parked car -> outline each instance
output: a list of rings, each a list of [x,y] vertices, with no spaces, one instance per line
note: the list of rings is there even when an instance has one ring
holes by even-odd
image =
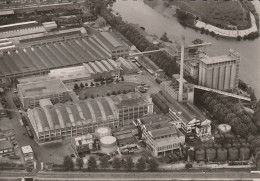
[[[17,89],[13,89],[14,94],[15,93],[18,93]]]

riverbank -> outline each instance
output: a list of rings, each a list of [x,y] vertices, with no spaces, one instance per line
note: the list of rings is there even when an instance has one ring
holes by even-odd
[[[176,15],[177,18],[180,24],[185,27],[189,27],[193,29],[198,30],[202,33],[208,34],[214,37],[232,38],[239,40],[243,39],[246,40],[251,40],[257,38],[259,35],[258,31],[259,21],[258,15],[253,5],[251,4],[239,2],[226,2],[226,4],[221,3],[216,4],[212,2],[196,2],[195,5],[193,1],[188,3],[184,1],[181,2],[177,1],[162,1],[154,0],[152,1],[148,0],[144,0],[144,3],[151,7],[156,11],[168,18],[170,18]],[[209,12],[202,6],[204,5],[210,7],[209,5],[215,6],[218,10],[211,9],[215,12]],[[225,4],[228,8],[234,6],[231,12],[224,7]],[[201,12],[197,11],[200,7]],[[222,10],[219,8],[225,8]]]

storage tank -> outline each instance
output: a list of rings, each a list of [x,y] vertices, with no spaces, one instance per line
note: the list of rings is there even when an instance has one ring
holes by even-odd
[[[232,147],[236,148],[240,148],[241,146],[241,144],[239,143],[234,143],[233,142]]]
[[[231,132],[231,126],[227,124],[220,124],[218,127],[219,131],[223,134],[226,134]]]
[[[112,136],[105,136],[100,139],[100,143],[101,151],[107,154],[111,153],[115,151],[116,151],[117,147],[116,142],[116,138]]]
[[[108,127],[100,127],[96,129],[95,132],[96,135],[98,139],[100,139],[105,136],[110,136],[111,134],[111,129]]]
[[[239,150],[236,148],[229,148],[228,151],[228,160],[234,161],[238,160],[239,156]]]
[[[196,149],[195,156],[196,161],[201,161],[205,160],[205,150],[203,149],[198,149],[197,151]]]
[[[216,149],[221,148],[223,146],[220,144],[216,143],[212,146]]]
[[[239,153],[240,160],[249,160],[250,156],[250,149],[248,148],[243,147],[241,148],[240,149],[240,155]]]
[[[226,144],[225,143],[223,147],[227,149],[232,147],[233,146],[229,143]]]
[[[226,161],[227,159],[227,150],[223,148],[219,148],[217,151],[217,160],[220,161]]]
[[[212,148],[210,148],[206,150],[206,159],[207,161],[211,161],[215,160],[216,156],[216,150]]]
[[[250,147],[250,143],[242,143],[241,146],[244,147]]]

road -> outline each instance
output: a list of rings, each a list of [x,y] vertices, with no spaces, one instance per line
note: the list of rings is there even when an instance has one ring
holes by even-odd
[[[102,172],[91,173],[77,172],[41,172],[37,174],[19,172],[8,173],[10,172],[0,172],[0,181],[4,180],[8,181],[9,180],[17,180],[17,178],[26,177],[33,177],[37,180],[42,180],[46,181],[50,180],[63,181],[70,181],[75,180],[79,181],[92,180],[100,181],[107,180],[192,180],[248,180],[260,180],[260,174],[251,174],[248,172],[205,172],[207,173],[199,172],[132,172],[126,173],[118,172],[120,173]]]

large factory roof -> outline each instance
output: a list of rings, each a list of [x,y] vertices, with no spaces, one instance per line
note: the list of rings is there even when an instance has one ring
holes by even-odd
[[[53,94],[60,92],[64,92],[68,90],[67,89],[63,83],[58,79],[54,79],[52,80],[48,80],[41,82],[35,82],[22,84],[18,84],[18,88],[19,90],[23,96],[24,97],[39,96]]]
[[[120,47],[125,47],[125,45],[120,42],[119,41],[112,32],[103,32],[99,33],[96,33],[93,37],[95,41],[96,41],[109,52],[111,52],[117,48]]]
[[[226,62],[235,60],[236,59],[232,56],[228,55],[220,55],[222,56],[208,57],[202,58],[201,61],[206,64],[212,64]]]
[[[36,132],[41,132],[46,131],[79,125],[86,124],[91,124],[101,122],[105,122],[109,120],[117,119],[117,114],[115,108],[115,104],[112,98],[117,96],[112,96],[110,97],[104,97],[106,98],[101,97],[94,99],[90,99],[82,100],[76,103],[68,102],[64,104],[59,103],[54,105],[46,105],[43,107],[38,107],[28,110],[28,114],[30,114],[30,120],[32,123],[32,125],[36,125]]]
[[[45,71],[56,68],[69,66],[73,65],[77,65],[88,62],[99,60],[106,59],[110,57],[108,53],[100,46],[94,43],[88,38],[84,38],[77,40],[71,40],[66,42],[49,44],[47,45],[41,45],[38,47],[33,47],[20,50],[5,52],[0,58],[0,77],[12,77],[21,74],[29,73],[33,71],[36,72]]]
[[[116,97],[115,99],[119,99],[120,100],[116,102],[119,102],[116,104],[117,108],[131,107],[138,106],[146,104],[146,100],[142,97],[138,96],[138,94],[132,94],[132,96],[131,97],[127,97],[125,94],[125,97],[123,93],[120,97]]]

